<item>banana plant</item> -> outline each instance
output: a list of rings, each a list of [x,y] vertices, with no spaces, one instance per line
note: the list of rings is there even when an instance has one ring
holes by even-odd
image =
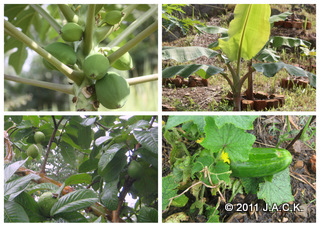
[[[277,48],[281,46],[297,47],[302,46],[310,48],[311,44],[308,42],[297,38],[283,37],[270,37],[270,30],[274,22],[285,19],[290,13],[288,12],[270,17],[271,11],[270,5],[266,4],[240,4],[235,7],[234,14],[234,19],[230,22],[229,29],[222,28],[215,26],[198,26],[198,29],[204,32],[212,34],[221,34],[221,38],[217,41],[209,45],[208,48],[194,46],[190,47],[164,47],[162,53],[163,60],[173,59],[180,63],[191,61],[199,57],[204,56],[208,58],[219,57],[222,62],[226,64],[229,73],[222,68],[213,65],[197,64],[179,65],[165,68],[162,73],[164,79],[179,75],[186,78],[195,73],[201,77],[206,79],[216,74],[222,75],[227,81],[231,88],[233,94],[234,110],[241,111],[241,87],[248,78],[249,86],[248,90],[252,90],[252,73],[256,71],[262,73],[267,77],[273,77],[280,69],[286,69],[290,75],[308,77],[310,81],[311,86],[316,87],[316,81],[315,75],[298,67],[279,61],[280,58],[272,48]],[[244,75],[241,74],[241,65],[245,60],[248,64],[248,72]]]

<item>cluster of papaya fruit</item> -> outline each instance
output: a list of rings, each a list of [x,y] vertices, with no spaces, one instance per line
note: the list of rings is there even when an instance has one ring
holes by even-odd
[[[72,68],[75,68],[75,64],[80,70],[82,70],[87,78],[93,81],[95,87],[96,97],[100,104],[109,109],[114,109],[121,108],[126,102],[130,93],[130,88],[128,82],[121,76],[118,73],[110,71],[110,66],[118,70],[129,70],[133,68],[133,60],[128,52],[123,55],[110,65],[108,57],[109,56],[120,48],[120,47],[115,46],[111,48],[96,47],[91,51],[89,55],[79,57],[79,49],[81,45],[72,45],[72,42],[82,41],[84,34],[84,26],[73,22],[69,22],[62,27],[60,32],[61,38],[67,43],[55,42],[47,45],[44,49],[64,64]],[[113,10],[106,13],[103,22],[110,26],[120,23],[124,15],[120,10]],[[43,58],[43,62],[46,67],[51,70],[58,70],[53,65]],[[75,52],[74,46],[78,46],[78,48]]]

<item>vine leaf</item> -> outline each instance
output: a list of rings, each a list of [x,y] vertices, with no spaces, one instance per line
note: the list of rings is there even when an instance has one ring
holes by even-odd
[[[214,153],[224,150],[228,155],[232,161],[246,161],[248,158],[248,154],[251,149],[253,144],[255,140],[255,136],[251,134],[247,133],[242,129],[236,127],[232,124],[225,124],[220,128],[217,127],[215,120],[211,117],[206,117],[206,125],[204,129],[206,136],[201,145],[206,148],[210,150]]]
[[[178,189],[176,189],[178,186],[177,182],[176,184],[173,175],[169,175],[167,176],[162,178],[162,210],[164,210],[168,207],[171,198],[177,195]]]
[[[166,124],[166,130],[170,129],[176,126],[186,122],[192,121],[197,125],[200,132],[202,132],[204,131],[204,127],[206,123],[205,122],[204,116],[177,116],[171,115],[173,116],[170,116]]]

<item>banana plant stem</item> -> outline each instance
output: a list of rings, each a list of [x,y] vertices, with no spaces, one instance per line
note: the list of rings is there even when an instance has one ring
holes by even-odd
[[[4,79],[7,80],[25,84],[35,86],[52,90],[72,95],[74,94],[72,85],[66,85],[58,84],[31,79],[24,78],[15,76],[9,75],[4,74]]]
[[[158,26],[158,21],[155,21],[154,23],[150,25],[150,26],[140,33],[134,38],[129,41],[123,46],[109,56],[108,57],[111,66],[118,58],[119,58],[124,54],[127,52],[140,42],[146,38],[150,35],[157,30]]]
[[[75,71],[64,64],[45,50],[38,44],[27,36],[22,32],[16,28],[16,27],[6,20],[4,20],[4,25],[5,31],[8,31],[11,36],[23,43],[30,48],[36,52],[45,59],[49,62],[70,79],[74,81],[76,84],[80,84],[83,79],[84,75],[83,73],[76,71]]]
[[[61,29],[61,25],[46,11],[39,5],[37,4],[30,4],[30,6],[42,16],[55,30],[59,33]]]

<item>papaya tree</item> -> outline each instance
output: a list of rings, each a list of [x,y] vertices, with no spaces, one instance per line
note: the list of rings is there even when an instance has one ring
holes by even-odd
[[[17,222],[140,222],[158,222],[158,216],[158,176],[158,154],[158,120],[155,116],[37,116],[6,116],[4,122],[4,143],[5,147],[4,162],[4,222],[8,223]],[[32,146],[32,152],[27,152]],[[39,138],[39,133],[44,134]]]
[[[189,62],[199,57],[204,56],[208,58],[218,57],[227,66],[228,72],[222,68],[212,65],[198,64],[178,65],[165,68],[162,73],[164,79],[179,75],[186,78],[195,73],[206,79],[218,73],[226,79],[233,93],[233,102],[235,111],[241,110],[241,90],[242,86],[247,79],[249,84],[248,89],[252,94],[252,75],[255,71],[260,72],[267,77],[274,77],[279,70],[284,69],[291,75],[304,77],[308,77],[310,82],[311,86],[316,87],[316,78],[314,74],[306,71],[301,68],[279,61],[280,58],[272,48],[277,48],[284,45],[291,47],[301,47],[310,48],[311,43],[297,38],[285,37],[278,36],[274,37],[270,36],[270,29],[274,22],[285,19],[291,13],[287,12],[279,15],[270,16],[271,12],[270,5],[266,4],[238,4],[234,10],[234,19],[231,21],[228,29],[215,26],[198,26],[198,29],[204,32],[212,34],[221,34],[221,38],[217,41],[209,45],[208,48],[195,46],[187,47],[164,47],[162,53],[163,60],[173,59],[179,63]],[[248,72],[243,75],[242,67],[247,62]]]
[[[8,65],[12,66],[16,75],[5,73],[4,78],[8,81],[12,81],[48,89],[67,94],[71,96],[69,100],[75,105],[69,109],[80,111],[96,111],[102,106],[107,109],[117,109],[123,107],[130,95],[130,86],[158,80],[156,75],[150,65],[143,68],[149,68],[150,75],[143,75],[144,72],[138,64],[142,54],[133,56],[137,49],[153,45],[155,52],[157,48],[157,43],[152,41],[151,35],[157,32],[157,5],[141,5],[137,4],[125,5],[98,5],[94,4],[86,5],[50,4],[52,5],[5,4],[5,11],[4,27],[5,35],[5,51],[9,56]],[[42,81],[46,78],[42,76],[43,80],[32,79],[32,75],[21,76],[22,68],[31,62],[27,57],[36,53],[42,57],[42,63],[47,68],[45,72],[51,72],[53,76],[52,82]],[[60,79],[62,73],[66,76],[64,80]]]

